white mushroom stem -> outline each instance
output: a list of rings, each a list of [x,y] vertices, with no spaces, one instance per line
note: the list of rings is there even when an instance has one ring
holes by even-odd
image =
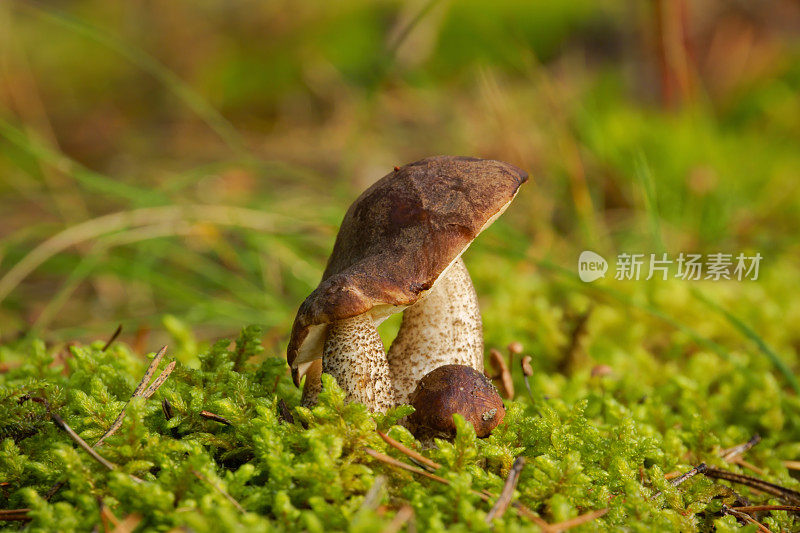
[[[346,394],[346,401],[363,403],[372,411],[384,412],[395,405],[393,388],[391,383],[386,353],[372,317],[368,313],[332,323],[329,327],[323,350],[322,371],[333,376]]]
[[[483,373],[483,344],[482,323],[475,291],[463,260],[459,256],[440,277],[425,297],[404,311],[402,325],[388,353],[389,367],[394,388],[394,396],[398,404],[407,403],[419,380],[429,372],[443,365],[452,364],[467,365]]]
[[[301,404],[304,407],[310,408],[316,405],[318,397],[318,395],[322,388],[321,384],[322,362],[320,358],[311,363],[305,373],[305,381],[302,393]]]

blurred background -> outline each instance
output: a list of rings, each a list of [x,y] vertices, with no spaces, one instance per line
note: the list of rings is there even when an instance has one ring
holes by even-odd
[[[518,339],[549,368],[565,369],[577,363],[581,327],[644,340],[643,350],[676,359],[698,346],[741,345],[748,337],[725,313],[732,312],[794,365],[800,346],[800,305],[796,300],[800,261],[800,6],[794,1],[653,0],[644,2],[515,0],[472,1],[120,1],[87,0],[36,2],[10,0],[0,3],[0,342],[35,335],[52,342],[106,338],[122,323],[122,338],[144,353],[168,336],[181,340],[178,349],[191,353],[194,341],[233,335],[245,324],[263,325],[268,352],[280,354],[298,305],[318,283],[344,210],[362,190],[396,166],[438,153],[503,159],[528,170],[532,178],[509,210],[464,256],[481,298],[488,345],[500,346]],[[753,282],[618,282],[610,278],[588,285],[577,280],[576,257],[586,248],[612,259],[620,252],[762,253],[760,280]],[[589,355],[604,362],[616,348],[596,337]]]

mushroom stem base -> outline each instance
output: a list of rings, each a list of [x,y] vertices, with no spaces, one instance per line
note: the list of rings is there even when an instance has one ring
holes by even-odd
[[[323,350],[322,371],[333,376],[346,394],[346,401],[363,403],[372,411],[384,412],[395,405],[393,388],[390,378],[387,356],[373,320],[369,313],[330,324]]]
[[[388,353],[392,381],[395,388],[395,398],[398,403],[406,403],[422,377],[440,366],[451,364],[465,365],[483,373],[483,328],[476,294],[464,261],[460,258],[451,264],[424,298],[404,311],[402,325]]]

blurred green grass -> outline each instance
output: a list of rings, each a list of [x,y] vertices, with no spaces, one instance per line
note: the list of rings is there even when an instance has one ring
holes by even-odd
[[[248,322],[264,325],[269,351],[281,353],[297,305],[315,287],[345,208],[358,192],[393,167],[434,153],[466,154],[505,159],[529,170],[533,179],[506,214],[465,255],[480,295],[489,346],[520,339],[553,369],[570,341],[571,319],[592,307],[600,317],[607,309],[641,323],[654,340],[665,327],[687,334],[686,354],[696,345],[760,351],[734,322],[703,304],[692,289],[739,320],[791,369],[796,368],[800,335],[786,321],[799,313],[792,296],[798,273],[800,94],[800,51],[797,10],[788,2],[773,2],[762,9],[711,2],[689,13],[687,42],[659,32],[659,4],[516,2],[304,2],[109,3],[81,0],[54,5],[17,1],[0,4],[0,340],[39,335],[53,342],[106,336],[121,322],[128,342],[152,332],[151,343],[163,341],[165,325],[188,324],[202,340],[226,336]],[[575,282],[575,263],[580,250],[591,249],[611,258],[621,251],[654,253],[663,249],[672,253],[759,252],[765,257],[758,282],[618,282],[608,278],[595,287]],[[663,71],[659,42],[685,45],[688,61]],[[593,361],[604,361],[602,342],[587,347]],[[692,82],[676,92],[669,84],[683,76]],[[124,212],[116,226],[101,217]],[[151,207],[158,216],[135,216]],[[389,339],[396,320],[382,332]]]

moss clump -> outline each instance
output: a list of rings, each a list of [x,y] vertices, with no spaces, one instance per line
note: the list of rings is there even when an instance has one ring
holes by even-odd
[[[121,344],[102,352],[100,345],[74,346],[57,362],[40,341],[2,347],[1,360],[22,360],[22,364],[0,375],[0,482],[5,496],[2,509],[30,508],[27,530],[89,531],[110,515],[138,520],[140,530],[164,530],[183,525],[198,531],[240,530],[376,531],[390,522],[402,506],[410,505],[418,530],[489,530],[484,519],[493,502],[485,502],[476,491],[499,493],[516,455],[527,456],[515,498],[550,522],[564,521],[589,511],[609,508],[607,514],[581,526],[585,530],[729,531],[739,527],[733,517],[721,515],[720,508],[736,499],[730,488],[699,475],[674,488],[664,477],[665,472],[685,470],[702,461],[725,469],[739,469],[720,458],[719,449],[747,439],[756,427],[776,427],[752,453],[771,481],[797,487],[781,461],[792,448],[785,439],[797,422],[781,418],[783,412],[797,412],[797,399],[780,395],[765,401],[751,394],[755,379],[763,392],[775,383],[769,375],[741,376],[734,366],[716,368],[717,392],[710,395],[704,380],[713,355],[700,355],[687,372],[670,375],[661,386],[644,389],[623,378],[596,379],[580,373],[560,385],[561,397],[545,397],[558,380],[537,373],[530,394],[507,403],[506,421],[488,439],[477,439],[471,426],[457,418],[457,438],[422,452],[443,466],[438,471],[448,485],[390,467],[364,453],[366,447],[409,461],[376,434],[379,428],[410,448],[421,449],[410,433],[395,422],[411,411],[406,405],[384,415],[372,415],[361,405],[343,403],[343,393],[327,375],[317,408],[303,409],[283,358],[260,356],[260,331],[246,327],[236,342],[218,341],[189,365],[180,364],[153,398],[130,401],[123,426],[98,451],[118,468],[109,472],[52,423],[42,403],[20,400],[39,396],[90,444],[96,441],[112,423],[138,383],[146,362]],[[800,522],[787,512],[774,512],[761,519],[772,530],[797,530]],[[498,532],[536,527],[511,509],[493,524]],[[735,486],[735,490],[757,502],[779,502]],[[748,415],[736,423],[735,404],[746,401]],[[229,425],[199,415],[204,409],[225,418]],[[161,402],[170,404],[172,417],[167,421]],[[289,405],[290,422],[279,402]],[[48,501],[48,491],[64,482]]]

